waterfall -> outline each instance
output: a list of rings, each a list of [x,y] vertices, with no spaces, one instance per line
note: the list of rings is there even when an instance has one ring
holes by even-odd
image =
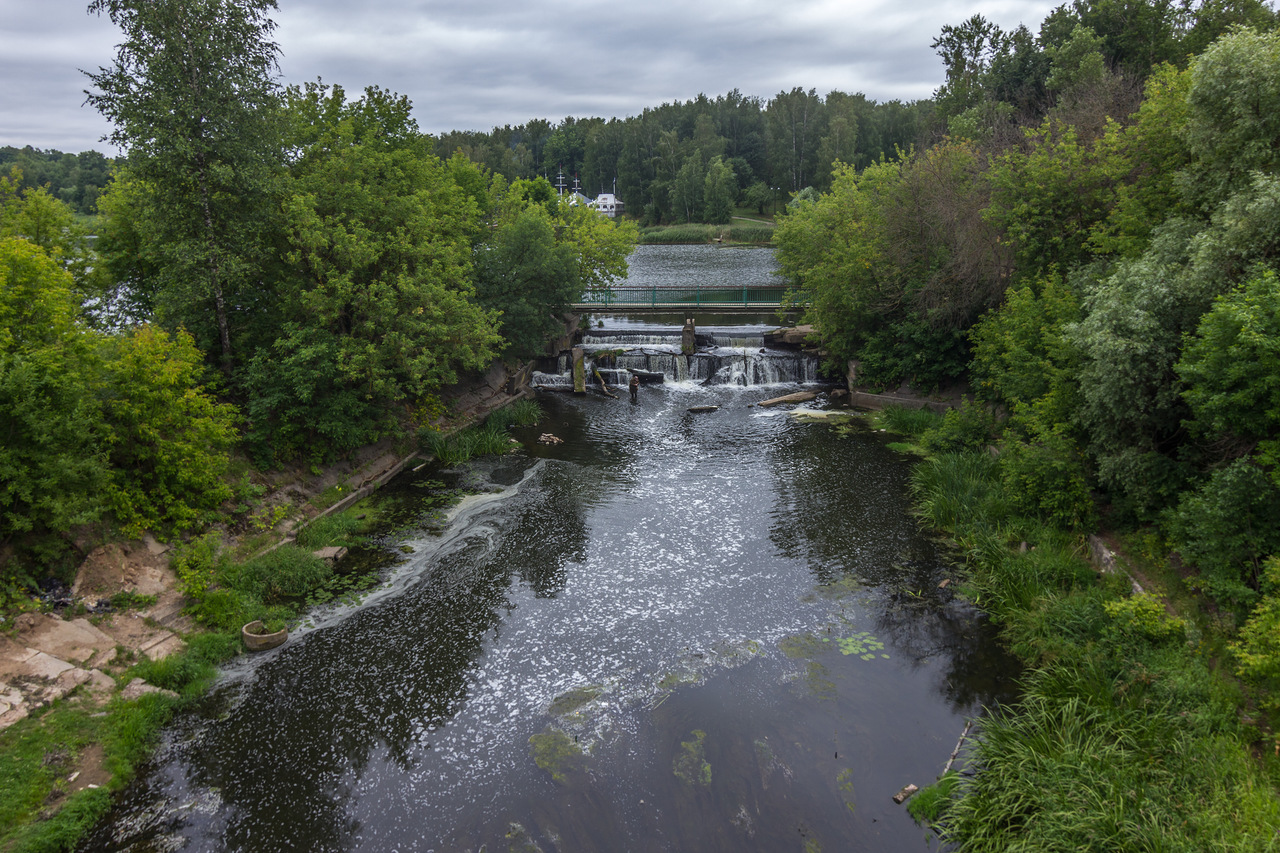
[[[581,343],[587,359],[610,386],[626,387],[634,370],[643,377],[661,375],[666,382],[747,387],[761,385],[818,382],[818,361],[814,354],[769,348],[764,345],[763,330],[750,327],[710,328],[698,333],[698,351],[686,356],[680,350],[680,329],[652,327],[642,330],[598,328],[585,330]],[[533,384],[547,387],[572,386],[570,357],[563,352],[555,362],[554,372],[535,372]]]

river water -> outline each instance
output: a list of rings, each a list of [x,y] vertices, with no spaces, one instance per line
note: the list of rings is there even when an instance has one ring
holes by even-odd
[[[469,492],[444,523],[413,525],[388,544],[402,559],[363,604],[322,610],[283,647],[234,664],[206,703],[169,727],[158,755],[85,845],[83,850],[316,851],[925,851],[931,839],[890,797],[906,784],[927,785],[938,776],[967,720],[1005,695],[1011,670],[980,614],[938,585],[950,576],[945,552],[909,515],[907,459],[887,446],[892,437],[865,429],[843,429],[754,403],[812,385],[794,381],[759,383],[751,370],[644,386],[637,401],[543,391],[537,398],[548,415],[537,427],[516,431],[520,449],[443,472],[427,467],[386,487],[383,499],[411,509],[430,481],[457,483]],[[670,330],[660,321],[598,317],[592,326],[643,334],[651,349]],[[766,328],[737,320],[732,341]],[[758,337],[741,357],[761,356]]]

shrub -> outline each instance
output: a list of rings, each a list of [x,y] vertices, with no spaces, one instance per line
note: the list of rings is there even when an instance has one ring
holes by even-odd
[[[1280,552],[1280,531],[1275,522],[1280,516],[1280,490],[1262,469],[1243,458],[1216,472],[1198,489],[1184,496],[1175,510],[1166,515],[1170,542],[1200,573],[1195,582],[1222,603],[1237,606],[1249,606],[1256,602],[1264,557]]]
[[[1262,599],[1241,631],[1239,639],[1230,646],[1237,663],[1237,674],[1255,683],[1275,689],[1280,689],[1280,557],[1270,557],[1265,564],[1264,583],[1269,594]],[[1280,705],[1280,695],[1273,694],[1268,703],[1274,708]]]
[[[181,544],[176,547],[171,558],[171,565],[178,577],[178,589],[185,595],[198,600],[216,580],[228,564],[228,558],[220,550],[220,536],[216,533],[208,533],[185,544]]]
[[[1111,630],[1122,637],[1141,639],[1158,643],[1173,639],[1183,639],[1187,627],[1184,619],[1168,616],[1162,601],[1150,593],[1140,593],[1130,597],[1109,601],[1103,606],[1112,620]]]
[[[933,453],[957,452],[966,450],[981,451],[991,443],[998,431],[998,423],[995,414],[988,406],[965,399],[959,408],[948,410],[943,416],[941,423],[927,429],[921,437],[921,444],[927,450]]]
[[[1032,517],[1043,519],[1066,529],[1087,525],[1094,515],[1094,507],[1085,468],[1085,458],[1065,426],[1056,423],[1051,429],[1039,430],[1028,441],[1012,441],[1006,444],[1001,459],[1002,480],[1010,502],[1017,511]]]

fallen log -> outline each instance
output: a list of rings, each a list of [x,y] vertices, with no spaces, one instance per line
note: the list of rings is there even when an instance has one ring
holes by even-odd
[[[799,392],[768,400],[757,403],[756,405],[762,407],[767,407],[787,403],[798,403],[812,401],[818,396],[817,392],[807,392]]]
[[[698,406],[689,407],[687,411],[694,413],[707,413],[717,411],[719,407],[715,405],[702,405]]]
[[[609,391],[607,384],[598,369],[593,368],[593,373],[600,386],[601,391],[607,396],[614,399],[618,399],[619,396]]]

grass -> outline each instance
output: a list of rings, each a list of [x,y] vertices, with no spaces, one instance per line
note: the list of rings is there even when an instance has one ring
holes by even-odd
[[[1251,751],[1256,731],[1239,722],[1243,699],[1236,683],[1214,669],[1213,648],[1199,625],[1168,617],[1160,606],[1148,611],[1148,621],[1133,621],[1129,580],[1121,575],[1099,576],[1088,563],[1082,537],[1012,513],[1003,492],[998,460],[981,450],[938,454],[916,464],[911,483],[919,514],[928,524],[951,533],[965,564],[961,588],[995,619],[1009,648],[1031,668],[1020,703],[987,716],[972,743],[970,765],[979,772],[928,788],[909,806],[916,819],[930,822],[948,846],[967,851],[1254,850],[1280,849],[1280,803],[1275,794],[1280,762],[1268,756],[1260,764]],[[1158,553],[1160,544],[1133,540],[1133,549]]]
[[[490,414],[484,425],[465,429],[450,436],[435,430],[424,430],[420,433],[423,446],[437,460],[447,467],[456,466],[483,455],[499,455],[509,452],[514,446],[508,430],[513,426],[535,426],[544,415],[540,406],[533,400],[521,399]]]
[[[315,519],[297,533],[295,542],[301,547],[312,550],[333,546],[350,547],[359,543],[361,533],[365,528],[365,521],[358,518],[356,513],[347,510],[342,512],[334,513]]]
[[[929,430],[937,428],[943,422],[943,417],[927,407],[914,408],[898,405],[888,405],[879,414],[879,422],[890,431],[908,436],[919,437]]]

